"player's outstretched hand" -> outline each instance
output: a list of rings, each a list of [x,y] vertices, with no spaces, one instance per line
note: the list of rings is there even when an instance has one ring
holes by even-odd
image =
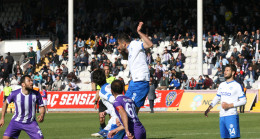
[[[129,131],[127,132],[126,132],[128,139],[134,139],[134,137]]]
[[[44,115],[40,114],[42,115],[40,115],[37,117],[38,121],[39,123],[40,121],[40,123],[44,121]]]
[[[207,116],[208,118],[208,114],[210,110],[211,109],[207,109],[204,114],[206,118]]]
[[[115,135],[116,135],[118,131],[115,129],[111,131],[108,133],[108,138],[113,138],[114,136]]]
[[[0,122],[0,127],[3,127],[4,125],[4,119],[1,119]]]
[[[211,106],[209,106],[207,110],[206,110],[204,114],[206,118],[207,116],[208,118],[208,114],[213,107]]]
[[[137,32],[140,32],[143,24],[143,22],[139,22],[139,24],[137,28]]]

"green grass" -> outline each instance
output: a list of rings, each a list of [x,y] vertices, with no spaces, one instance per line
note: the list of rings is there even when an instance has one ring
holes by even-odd
[[[152,139],[218,139],[220,138],[218,121],[219,117],[217,113],[210,113],[208,118],[206,118],[200,113],[156,113],[152,114],[148,113],[140,113],[139,118],[145,127],[147,132],[147,138]],[[98,131],[99,125],[99,121],[97,117],[97,113],[50,113],[46,115],[44,123],[40,123],[39,125],[46,139],[94,139],[90,134]],[[247,113],[245,114],[240,114],[240,123],[241,137],[244,139],[260,139],[260,113]],[[0,129],[0,138],[2,138],[3,133],[10,121],[12,115],[7,113],[6,119],[6,123],[4,127]],[[22,132],[19,139],[29,139],[28,135],[24,132]]]

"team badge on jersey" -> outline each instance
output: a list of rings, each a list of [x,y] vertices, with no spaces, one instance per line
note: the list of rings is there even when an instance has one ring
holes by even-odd
[[[174,101],[177,97],[177,93],[175,91],[171,91],[173,92],[168,93],[166,97],[166,106],[169,107]]]

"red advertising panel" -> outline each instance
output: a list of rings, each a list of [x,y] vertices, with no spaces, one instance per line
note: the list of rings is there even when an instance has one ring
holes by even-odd
[[[154,101],[154,108],[162,108],[175,107],[179,107],[180,102],[183,94],[184,90],[156,90],[156,99]],[[149,107],[149,101],[150,100],[146,99],[144,107]]]
[[[66,108],[70,109],[75,108],[94,108],[95,98],[96,92],[94,91],[73,91],[69,92],[47,92],[48,106],[49,109],[57,109],[62,108],[62,109]]]
[[[94,91],[73,91],[69,92],[65,91],[64,92],[60,91],[49,91],[51,92],[47,92],[48,106],[49,109],[71,109],[90,108],[94,109],[95,98],[96,92]],[[162,108],[175,107],[179,107],[179,106],[184,90],[166,90],[162,91],[160,90],[156,90],[156,97],[157,97],[154,102],[154,108]],[[1,93],[0,98],[0,107],[2,107],[3,103],[3,93]],[[149,101],[150,100],[146,99],[144,107],[149,107]]]

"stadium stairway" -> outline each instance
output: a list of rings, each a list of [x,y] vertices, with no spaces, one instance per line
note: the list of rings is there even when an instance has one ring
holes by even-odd
[[[256,103],[255,104],[255,108],[254,106],[251,112],[260,112],[260,100],[259,102],[260,99],[260,91],[258,94],[258,102]]]
[[[60,46],[57,50],[56,54],[58,55],[62,55],[63,51],[67,48],[65,47],[69,44],[64,44]],[[40,65],[36,68],[36,72],[39,72],[40,70],[43,66],[42,62],[43,63],[46,63],[47,66],[49,63],[49,61],[47,57],[44,57],[43,60]]]

